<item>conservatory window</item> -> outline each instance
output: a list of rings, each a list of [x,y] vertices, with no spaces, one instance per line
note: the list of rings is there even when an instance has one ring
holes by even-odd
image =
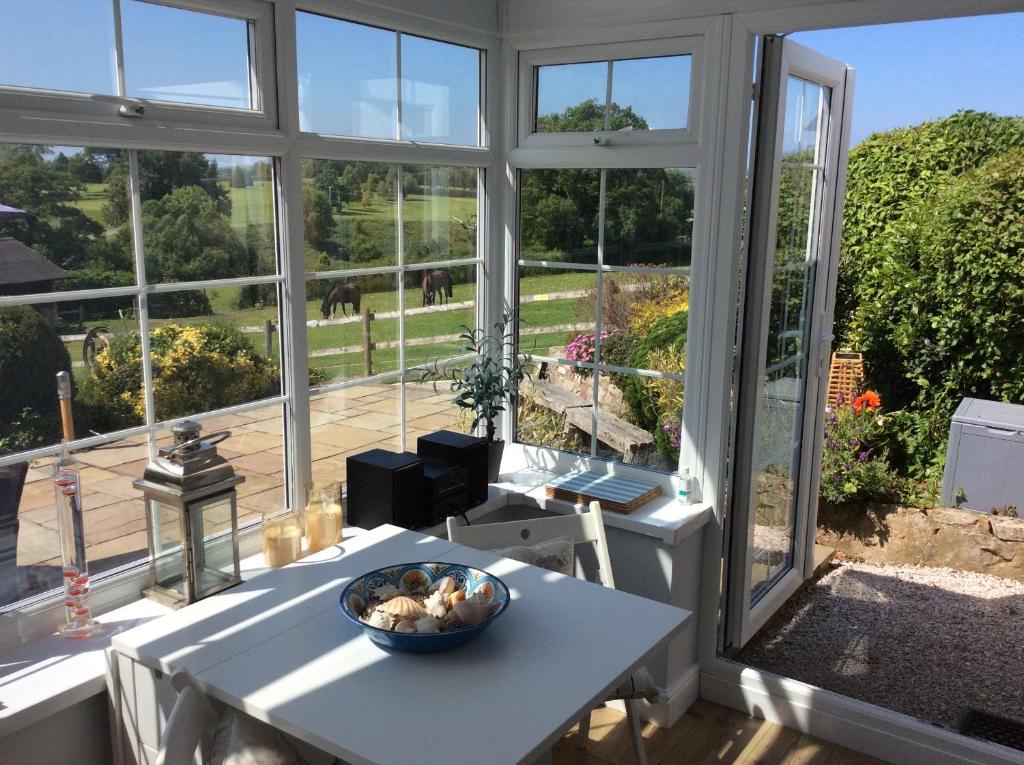
[[[319,211],[316,222],[307,215],[306,238],[309,310],[308,337],[312,413],[311,452],[313,477],[337,477],[347,455],[373,448],[415,451],[418,436],[443,428],[469,428],[445,388],[422,381],[427,365],[460,356],[462,325],[477,326],[479,257],[477,223],[481,185],[477,168],[322,160],[304,160],[305,200]]]
[[[526,384],[517,416],[517,441],[674,472],[679,460],[691,260],[694,183],[691,169],[646,169],[561,169],[523,170],[520,175],[521,200],[520,257],[518,262],[519,352],[532,354],[535,364],[543,365],[542,380]]]
[[[232,122],[252,128],[276,123],[272,6],[263,0],[220,0],[215,5],[204,0],[177,0],[173,3],[138,0],[91,3],[51,0],[30,3],[0,0],[0,12],[7,30],[18,30],[8,35],[0,52],[0,107],[78,113],[109,120],[138,122],[183,121],[193,125]]]
[[[25,214],[8,214],[0,222],[0,248],[5,269],[0,290],[0,322],[4,347],[0,362],[5,401],[0,411],[0,468],[8,485],[21,490],[4,500],[17,513],[0,527],[0,608],[54,589],[59,583],[60,551],[56,534],[52,464],[61,447],[62,423],[56,390],[56,372],[69,371],[72,377],[72,448],[81,465],[87,553],[92,575],[102,575],[147,558],[146,524],[139,493],[132,485],[155,450],[171,442],[169,424],[185,417],[200,419],[206,432],[229,427],[234,433],[221,449],[246,478],[239,495],[240,522],[258,521],[261,509],[284,502],[283,382],[281,374],[279,300],[282,278],[278,267],[272,157],[188,152],[0,144],[0,200]]]
[[[480,50],[300,11],[296,16],[298,60],[300,127],[303,132],[371,139],[390,139],[476,147],[480,142],[481,77],[482,57]]]

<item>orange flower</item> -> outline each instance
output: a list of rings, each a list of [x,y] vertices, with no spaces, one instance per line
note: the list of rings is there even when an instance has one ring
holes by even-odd
[[[881,400],[878,394],[872,390],[868,390],[854,399],[852,406],[855,412],[859,412],[863,409],[873,410],[881,407]]]

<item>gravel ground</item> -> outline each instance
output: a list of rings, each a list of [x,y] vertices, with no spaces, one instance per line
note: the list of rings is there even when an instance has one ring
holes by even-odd
[[[765,629],[745,648],[738,659],[750,665],[955,729],[963,706],[969,705],[1024,721],[1024,583],[981,574],[929,567],[841,563],[788,602]]]

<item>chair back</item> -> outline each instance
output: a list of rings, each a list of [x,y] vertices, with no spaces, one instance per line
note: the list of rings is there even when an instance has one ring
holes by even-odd
[[[460,520],[451,515],[447,520],[448,537],[450,541],[483,550],[489,550],[516,545],[536,544],[563,536],[570,536],[575,544],[594,542],[599,569],[598,574],[600,584],[614,589],[614,582],[600,502],[592,501],[588,513],[507,522],[473,525],[460,525]]]
[[[186,670],[179,670],[172,675],[171,682],[178,695],[161,737],[160,750],[155,761],[156,765],[193,765],[197,750],[205,737],[211,736],[216,729],[219,718],[211,703]]]

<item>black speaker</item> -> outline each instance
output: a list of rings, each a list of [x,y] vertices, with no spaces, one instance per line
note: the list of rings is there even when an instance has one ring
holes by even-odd
[[[433,458],[464,467],[468,470],[468,506],[472,507],[486,501],[488,492],[488,471],[489,445],[486,439],[449,431],[442,430],[417,438],[417,452],[420,456]]]
[[[392,453],[378,448],[347,458],[347,524],[370,530],[385,523],[411,529],[429,525],[424,499],[424,471],[422,458],[408,452]]]

